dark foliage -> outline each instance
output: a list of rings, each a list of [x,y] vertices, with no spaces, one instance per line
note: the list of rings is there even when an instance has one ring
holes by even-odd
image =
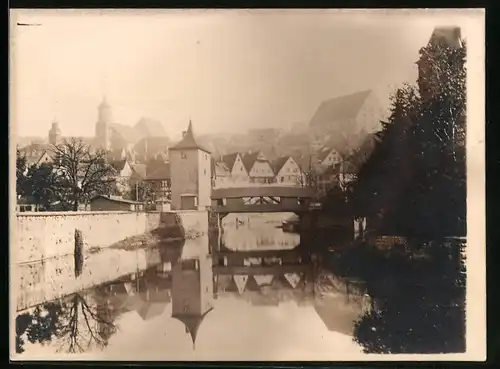
[[[51,210],[52,206],[59,198],[57,193],[54,189],[57,182],[57,176],[51,162],[45,162],[38,165],[32,165],[28,170],[25,182],[25,192],[29,193],[35,203],[42,206],[43,209],[47,210]]]
[[[419,98],[414,87],[406,84],[394,94],[392,105],[392,113],[379,136],[379,140],[371,156],[362,166],[350,197],[356,215],[368,217],[372,222],[372,227],[381,233],[407,235],[432,239],[449,236],[465,236],[466,195],[465,138],[465,57],[466,53],[465,46],[459,49],[439,48],[439,53],[432,47],[434,58],[430,61],[437,72],[444,77],[439,79],[439,86],[433,95]]]
[[[415,252],[388,255],[379,251],[378,262],[374,263],[379,270],[375,270],[366,264],[360,265],[354,270],[346,271],[366,278],[368,292],[374,299],[377,308],[365,314],[355,325],[355,341],[360,343],[366,353],[450,353],[465,352],[465,265],[458,251],[464,248],[456,243],[436,242],[423,248],[422,253],[425,257],[415,261]]]
[[[26,187],[26,177],[25,173],[27,169],[27,160],[25,156],[21,154],[21,152],[17,149],[16,156],[16,192],[17,196],[28,196],[29,192]]]

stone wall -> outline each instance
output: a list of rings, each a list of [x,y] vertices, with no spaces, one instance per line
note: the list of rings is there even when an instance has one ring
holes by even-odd
[[[75,243],[75,230],[81,230],[85,251],[94,247],[106,247],[126,238],[143,234],[158,228],[162,223],[169,222],[170,218],[175,219],[175,213],[144,212],[44,212],[42,213],[23,213],[17,215],[11,235],[11,259],[15,263],[29,262],[54,257],[73,254]],[[187,234],[205,234],[208,230],[208,211],[183,211],[178,213],[179,224],[174,221],[171,226],[182,226]]]
[[[19,310],[93,286],[145,268],[150,264],[151,254],[157,252],[154,247],[132,251],[127,251],[107,247],[129,237],[138,235],[157,229],[164,228],[167,236],[175,233],[174,229],[181,228],[186,236],[190,234],[202,235],[208,233],[208,215],[206,211],[187,211],[178,213],[170,213],[150,212],[146,213],[120,212],[90,212],[28,213],[18,214],[12,234],[11,251],[12,281],[16,293],[17,309]],[[81,231],[83,238],[83,265],[82,274],[76,278],[74,257],[75,243],[75,233],[77,229]]]
[[[153,221],[147,222],[146,213],[126,212],[46,212],[42,213],[25,213],[17,215],[14,229],[12,230],[11,255],[12,260],[17,263],[44,259],[59,256],[73,254],[75,242],[75,230],[81,230],[83,238],[84,249],[95,247],[105,247],[129,237],[145,233],[148,227],[153,227]]]

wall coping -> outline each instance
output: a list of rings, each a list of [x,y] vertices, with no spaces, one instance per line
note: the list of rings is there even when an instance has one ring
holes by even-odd
[[[145,214],[178,213],[204,213],[208,210],[172,210],[163,212],[161,211],[69,211],[47,212],[17,212],[15,217],[31,217],[38,216],[36,217],[61,216],[78,216],[87,215],[112,215],[135,214]]]
[[[59,212],[22,212],[16,213],[16,217],[31,217],[36,216],[40,217],[55,216],[71,216],[92,215],[101,215],[136,214],[143,214],[147,213],[143,211],[142,212],[130,211],[63,211]]]

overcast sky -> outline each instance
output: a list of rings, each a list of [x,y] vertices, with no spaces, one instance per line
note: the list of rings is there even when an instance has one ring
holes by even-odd
[[[42,24],[34,27],[11,26],[12,56],[11,121],[20,136],[46,136],[52,121],[56,118],[64,135],[93,136],[98,106],[104,94],[112,106],[116,122],[133,126],[143,115],[160,120],[170,136],[177,137],[186,126],[191,116],[197,134],[225,131],[237,132],[254,127],[286,127],[297,121],[308,122],[321,100],[365,89],[373,89],[383,104],[387,106],[389,94],[404,81],[415,82],[418,49],[425,44],[436,25],[463,25],[464,17],[423,12],[418,15],[400,12],[375,11],[275,10],[215,10],[142,11],[24,10],[16,12],[11,22]]]

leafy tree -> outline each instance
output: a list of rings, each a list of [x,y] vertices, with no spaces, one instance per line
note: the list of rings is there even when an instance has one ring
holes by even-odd
[[[43,306],[37,306],[32,313],[26,312],[21,314],[16,317],[16,352],[20,353],[24,352],[25,334],[27,339],[30,343],[35,343],[44,344],[51,341],[58,330],[60,316],[62,312],[61,305],[57,303],[48,303]]]
[[[77,211],[79,204],[86,202],[96,195],[111,193],[114,182],[112,167],[106,163],[106,152],[101,150],[94,152],[91,150],[90,146],[85,144],[80,140],[72,138],[55,147],[54,166],[58,175],[58,180],[55,189],[59,194],[62,201],[71,205],[73,211]]]
[[[36,204],[41,205],[44,209],[49,210],[51,206],[51,204],[58,200],[58,195],[54,190],[57,183],[58,179],[53,166],[51,162],[45,162],[39,165],[32,165],[28,170],[25,182],[25,187]]]
[[[419,81],[420,97],[416,93],[416,88],[407,85],[397,91],[393,98],[391,116],[379,135],[375,150],[361,169],[351,197],[356,213],[376,219],[370,226],[381,233],[404,235],[419,240],[399,247],[407,252],[398,254],[375,251],[379,256],[371,259],[372,268],[356,268],[348,272],[368,281],[370,294],[377,302],[377,309],[366,314],[356,323],[354,337],[367,353],[418,353],[463,352],[465,348],[465,284],[463,243],[450,243],[442,240],[448,236],[465,236],[466,191],[465,184],[465,67],[466,45],[456,48],[432,44],[421,50],[425,66],[425,73],[421,73]]]
[[[465,189],[465,58],[466,52],[465,45],[458,49],[441,46],[430,45],[421,52],[429,56],[427,60],[440,77],[433,82],[439,86],[433,89],[434,93],[423,98],[418,97],[415,86],[406,85],[399,89],[392,98],[392,111],[388,122],[383,123],[384,127],[378,136],[378,142],[373,153],[361,168],[352,198],[357,213],[379,221],[371,225],[383,232],[432,238],[440,236],[465,235],[466,194]]]

